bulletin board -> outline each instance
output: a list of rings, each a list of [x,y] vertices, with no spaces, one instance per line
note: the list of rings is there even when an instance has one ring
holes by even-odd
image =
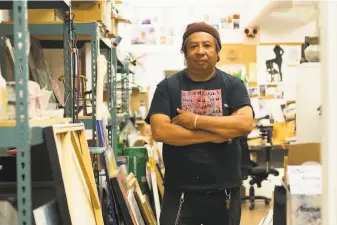
[[[255,45],[233,44],[223,44],[220,53],[220,61],[218,62],[218,66],[229,65],[243,65],[245,68],[246,74],[249,80],[249,75],[250,75],[252,71],[253,73],[252,64],[256,64],[257,60],[256,47]]]

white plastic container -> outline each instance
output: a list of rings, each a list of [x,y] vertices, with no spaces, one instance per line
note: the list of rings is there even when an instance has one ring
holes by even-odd
[[[7,94],[6,81],[3,77],[0,69],[0,120],[8,120],[8,107]]]

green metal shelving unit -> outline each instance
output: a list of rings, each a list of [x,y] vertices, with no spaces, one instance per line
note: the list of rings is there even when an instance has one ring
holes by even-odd
[[[31,145],[38,144],[43,142],[42,131],[42,127],[31,127],[29,123],[28,108],[28,79],[29,69],[28,64],[29,42],[30,35],[26,35],[32,32],[27,24],[27,6],[33,8],[35,6],[41,9],[51,7],[66,10],[70,10],[69,4],[64,1],[56,1],[50,5],[46,2],[35,2],[22,0],[17,0],[13,1],[2,1],[0,5],[0,9],[13,9],[14,19],[14,24],[0,24],[1,37],[4,36],[10,27],[11,34],[14,34],[15,69],[16,93],[16,126],[1,127],[0,132],[2,136],[0,144],[1,147],[17,147],[17,195],[18,199],[17,203],[18,211],[18,219],[20,225],[32,225],[32,193],[31,170]]]
[[[83,23],[76,23],[75,21],[74,25],[76,29],[76,36],[78,36],[77,45],[80,46],[87,42],[91,42],[91,49],[92,53],[91,58],[92,90],[93,116],[89,119],[80,119],[80,121],[84,123],[87,129],[93,129],[93,137],[95,142],[96,136],[95,123],[96,119],[95,115],[96,97],[96,87],[97,65],[97,58],[100,53],[100,50],[105,50],[104,55],[109,59],[115,60],[115,62],[110,60],[108,65],[116,65],[116,56],[116,52],[112,48],[111,39],[103,37],[103,33],[101,25],[97,22]],[[64,48],[64,74],[74,73],[71,68],[68,64],[72,64],[72,60],[70,60],[69,54],[68,39],[71,34],[69,30],[70,24],[62,24],[53,23],[49,24],[29,24],[28,29],[32,35],[41,36],[45,38],[41,41],[41,45],[45,48]],[[73,92],[71,85],[71,80],[73,76],[65,76],[65,103],[66,101],[65,117],[72,118],[74,117]],[[13,24],[0,24],[0,36],[4,36],[13,34]],[[117,66],[113,66],[111,72],[108,73],[108,79],[112,80],[113,73],[115,74]],[[51,39],[56,36],[60,36],[65,35],[64,41]],[[69,29],[68,32],[63,33],[65,29]]]
[[[101,25],[97,22],[79,23],[74,22],[74,25],[76,29],[77,45],[80,46],[89,41],[91,45],[91,59],[92,103],[92,110],[93,116],[88,119],[81,119],[79,120],[85,124],[86,129],[92,129],[93,141],[96,141],[96,114],[95,110],[96,104],[96,88],[97,66],[97,58],[101,50],[108,60],[108,65],[112,68],[108,74],[108,80],[113,82],[113,77],[116,73],[117,63],[116,49],[113,49],[112,40],[104,37]],[[50,24],[29,24],[28,29],[31,35],[41,36],[45,38],[41,42],[41,46],[48,48],[57,48],[64,47],[64,74],[68,74],[74,70],[68,65],[73,63],[70,59],[69,54],[68,39],[71,34],[70,24],[64,24],[52,23]],[[65,117],[74,118],[73,90],[70,84],[73,76],[65,76],[65,102],[67,103],[65,107]],[[13,24],[0,24],[0,36],[4,36],[13,34]],[[52,37],[58,36],[63,35],[65,36],[64,41],[57,40],[53,40]],[[112,118],[116,118],[115,114],[111,113]],[[115,85],[113,85],[111,90],[115,90]],[[67,28],[69,32],[63,32]],[[110,137],[111,141],[114,138]]]
[[[108,132],[109,143],[116,152],[117,150],[118,135],[117,130],[117,97],[116,90],[117,60],[116,49],[112,44],[111,38],[105,38],[101,25],[97,22],[83,23],[73,23],[70,18],[71,12],[71,7],[69,1],[38,1],[17,0],[13,1],[1,1],[0,5],[0,9],[13,9],[14,17],[14,24],[0,24],[0,37],[3,38],[10,35],[14,35],[15,68],[16,94],[16,126],[0,126],[1,141],[0,142],[0,148],[9,148],[16,147],[18,152],[17,157],[17,185],[18,207],[19,224],[32,225],[32,204],[31,157],[31,146],[40,144],[44,142],[43,135],[43,126],[30,126],[28,114],[28,77],[29,71],[28,62],[29,38],[31,34],[38,37],[45,37],[40,41],[43,48],[64,48],[64,75],[70,74],[70,76],[65,76],[65,117],[74,118],[74,94],[71,85],[74,73],[73,65],[73,61],[70,57],[71,50],[69,45],[69,41],[74,35],[72,28],[73,24],[75,27],[76,37],[78,46],[87,42],[91,43],[92,105],[92,117],[73,122],[83,122],[87,130],[92,128],[92,136],[94,144],[97,140],[96,125],[96,89],[97,67],[97,58],[101,51],[106,57],[108,61],[108,85],[109,101],[108,105],[112,120],[112,125]],[[50,8],[63,10],[67,18],[64,23],[36,24],[27,24],[27,9],[50,9]],[[63,35],[63,40],[52,38]],[[99,176],[96,173],[96,183]],[[1,64],[2,70],[4,65]]]
[[[92,117],[89,119],[81,119],[79,120],[85,124],[86,129],[92,129],[92,139],[95,144],[97,139],[96,126],[96,90],[97,66],[97,60],[98,56],[102,53],[106,58],[108,62],[108,74],[107,78],[108,82],[108,90],[109,100],[108,104],[109,110],[111,114],[112,120],[116,120],[116,113],[114,99],[115,84],[116,79],[117,63],[116,49],[112,46],[112,39],[104,37],[101,27],[98,23],[95,22],[91,23],[75,23],[77,36],[84,35],[91,38],[87,40],[82,38],[77,42],[84,41],[90,41],[91,47],[91,68],[92,98]],[[109,130],[109,143],[113,142],[114,136]]]

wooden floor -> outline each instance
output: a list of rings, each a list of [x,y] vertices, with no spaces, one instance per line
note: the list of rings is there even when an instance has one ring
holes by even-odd
[[[249,205],[248,201],[247,203],[242,205],[242,212],[241,221],[240,225],[258,225],[261,221],[262,219],[269,209],[269,206],[266,206],[264,202],[265,201],[257,201],[255,207],[255,209],[251,211],[249,209]]]

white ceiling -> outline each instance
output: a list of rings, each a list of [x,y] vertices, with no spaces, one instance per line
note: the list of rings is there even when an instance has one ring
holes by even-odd
[[[315,30],[315,25],[311,25],[318,17],[318,11],[317,9],[318,1],[302,0],[123,0],[124,4],[131,8],[130,15],[134,16],[139,13],[142,17],[153,14],[159,14],[164,15],[166,21],[185,24],[189,14],[198,15],[202,17],[205,14],[213,15],[215,22],[220,18],[237,13],[241,15],[241,28],[248,26],[256,26],[260,27],[260,31],[270,36],[285,36],[295,31],[308,30]]]
[[[318,19],[318,1],[270,1],[259,14],[256,15],[249,23],[250,26],[259,26],[262,31],[270,33],[278,33],[278,34],[290,32],[305,26],[309,24]]]
[[[127,5],[131,5],[139,7],[164,7],[169,6],[173,7],[188,6],[221,6],[219,5],[224,6],[230,7],[241,8],[248,4],[250,4],[253,2],[257,2],[258,0],[253,1],[245,0],[247,1],[237,0],[206,0],[208,1],[202,0],[124,0],[123,2],[129,4]],[[260,0],[258,1],[262,1],[264,0]]]

